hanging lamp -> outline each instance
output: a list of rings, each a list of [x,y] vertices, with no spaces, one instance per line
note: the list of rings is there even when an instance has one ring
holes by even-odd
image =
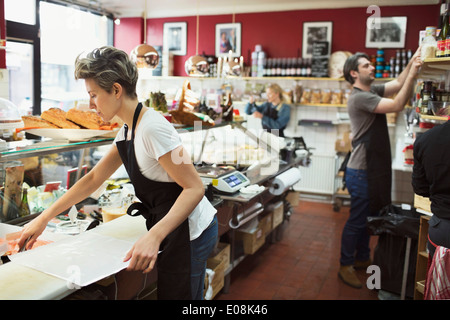
[[[199,23],[198,4],[198,0],[197,1],[197,9],[196,32],[196,55],[191,57],[186,60],[185,65],[185,71],[187,75],[195,77],[207,77],[209,74],[209,65],[206,58],[204,56],[198,55],[198,50],[199,28]]]
[[[154,69],[158,66],[160,57],[158,53],[154,47],[146,43],[147,39],[147,0],[145,0],[144,19],[144,43],[137,46],[131,51],[130,56],[131,60],[135,63],[138,68],[143,68]]]

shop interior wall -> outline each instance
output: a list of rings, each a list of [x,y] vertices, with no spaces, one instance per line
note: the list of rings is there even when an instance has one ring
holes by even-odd
[[[260,44],[269,57],[288,57],[301,56],[303,27],[303,22],[329,21],[333,22],[332,47],[331,52],[342,50],[353,52],[364,51],[370,54],[376,54],[376,48],[365,48],[366,26],[367,18],[371,16],[372,12],[366,13],[367,7],[358,8],[301,10],[276,12],[235,14],[234,21],[241,24],[242,32],[241,42],[242,54],[247,64],[250,59],[250,54],[254,49],[256,44]],[[440,6],[435,5],[399,6],[388,6],[380,7],[380,13],[382,17],[400,16],[407,16],[407,30],[405,42],[405,48],[414,50],[418,47],[419,31],[424,30],[426,26],[438,24]],[[174,76],[185,76],[184,65],[187,58],[196,54],[196,16],[184,16],[186,17],[152,18],[147,20],[147,43],[153,45],[163,45],[163,27],[165,22],[187,22],[187,55],[174,57]],[[142,18],[121,18],[121,24],[115,27],[115,46],[129,52],[138,44],[144,42],[144,36]],[[199,23],[198,54],[215,55],[215,28],[218,23],[232,23],[233,15],[227,14],[225,15],[211,15],[199,17]],[[385,49],[386,59],[395,54],[395,49]]]

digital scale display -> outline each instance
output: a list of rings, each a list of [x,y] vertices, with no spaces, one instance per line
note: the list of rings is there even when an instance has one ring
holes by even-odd
[[[225,193],[233,193],[238,192],[241,188],[246,186],[250,184],[249,179],[244,175],[233,168],[227,167],[205,167],[197,169],[202,180],[207,183],[211,183],[214,188],[219,191]]]
[[[213,186],[220,191],[228,193],[233,193],[239,191],[241,188],[250,184],[250,182],[246,176],[237,171],[234,171],[234,172],[224,175],[212,181]]]
[[[224,179],[225,182],[231,187],[233,187],[241,184],[246,181],[242,175],[237,173],[236,174],[232,174],[225,178]]]

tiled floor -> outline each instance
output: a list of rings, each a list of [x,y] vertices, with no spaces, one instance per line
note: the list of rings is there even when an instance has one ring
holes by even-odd
[[[339,265],[340,239],[342,230],[349,212],[349,207],[342,207],[340,212],[334,212],[331,204],[301,201],[292,215],[289,222],[284,224],[283,235],[280,241],[272,244],[265,244],[257,253],[248,256],[232,271],[230,285],[228,293],[220,292],[214,299],[241,300],[292,300],[296,299],[305,300],[378,300],[378,292],[367,289],[365,285],[360,289],[355,289],[344,284],[337,276]],[[363,270],[358,270],[357,274],[364,285],[369,275]],[[372,237],[371,244],[372,249],[376,244],[376,237]]]

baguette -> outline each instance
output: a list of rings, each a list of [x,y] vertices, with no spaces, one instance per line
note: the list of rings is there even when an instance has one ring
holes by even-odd
[[[66,119],[66,112],[61,109],[57,108],[49,108],[51,109],[45,111],[41,113],[41,118],[48,121],[57,126],[61,128],[68,129],[80,129],[80,127],[76,124]]]
[[[94,112],[90,111],[84,111],[73,108],[67,111],[66,115],[66,119],[67,119],[79,125],[88,129],[92,129],[99,130],[103,127],[109,127],[111,123],[105,121],[98,115]]]
[[[45,120],[44,120],[37,116],[22,116],[22,119],[24,123],[24,127],[29,128],[59,128],[59,127]]]

